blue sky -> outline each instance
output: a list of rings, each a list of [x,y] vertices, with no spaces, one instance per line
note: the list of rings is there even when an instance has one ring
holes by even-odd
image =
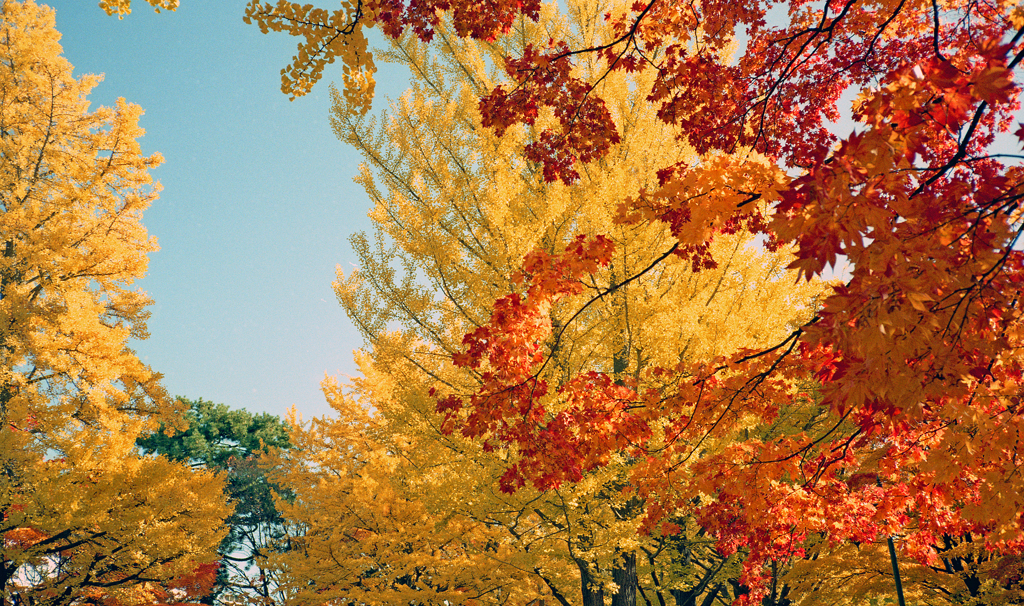
[[[108,16],[91,0],[50,0],[47,4],[55,8],[65,54],[78,74],[90,73],[106,75],[90,97],[93,105],[110,105],[121,96],[145,109],[143,150],[164,154],[165,164],[153,173],[164,187],[159,200],[145,213],[144,222],[162,249],[151,256],[148,277],[139,285],[154,299],[149,340],[134,344],[142,359],[164,375],[170,393],[221,402],[231,406],[282,414],[293,404],[306,418],[329,411],[318,389],[324,375],[353,374],[352,352],[361,342],[335,299],[331,286],[337,264],[347,269],[354,258],[347,240],[351,233],[369,229],[368,198],[353,181],[360,157],[335,138],[328,124],[328,82],[341,76],[331,71],[310,96],[291,102],[279,90],[279,71],[294,53],[294,41],[284,34],[261,35],[257,27],[242,24],[245,0],[184,0],[178,12],[156,14],[142,0],[124,20]],[[383,107],[383,95],[398,96],[407,84],[399,72],[379,79],[376,108]]]

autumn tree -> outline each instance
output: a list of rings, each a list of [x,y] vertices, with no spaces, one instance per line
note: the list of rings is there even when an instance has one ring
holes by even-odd
[[[139,108],[119,100],[116,107],[89,111],[87,94],[99,79],[90,75],[74,79],[71,66],[62,56],[52,10],[29,2],[6,0],[0,9],[0,246],[0,534],[3,542],[0,582],[4,602],[68,605],[91,600],[137,604],[191,595],[184,585],[169,593],[175,583],[201,584],[221,537],[220,525],[229,510],[219,496],[223,482],[212,474],[159,458],[138,456],[135,437],[160,425],[178,426],[179,405],[166,396],[155,373],[143,364],[128,346],[129,338],[145,338],[148,297],[131,286],[145,271],[148,253],[157,247],[140,222],[142,212],[157,195],[149,173],[162,159],[140,154]]]
[[[850,274],[813,318],[774,345],[663,370],[681,386],[676,395],[650,407],[641,391],[620,400],[619,423],[647,427],[673,423],[687,428],[668,446],[634,441],[625,451],[646,461],[633,481],[668,510],[695,491],[719,497],[700,511],[725,550],[745,545],[757,555],[748,560],[748,580],[757,585],[766,564],[799,555],[801,538],[823,532],[833,541],[868,542],[899,534],[902,552],[924,562],[934,560],[945,536],[974,536],[992,549],[1016,551],[1022,543],[1018,438],[1022,422],[1020,404],[1020,169],[997,136],[1009,131],[1017,105],[1023,17],[1014,2],[707,2],[687,4],[650,0],[612,8],[605,15],[616,33],[596,45],[579,45],[558,36],[499,60],[512,82],[478,96],[482,123],[498,134],[523,123],[544,128],[524,154],[553,180],[576,183],[585,167],[610,153],[626,126],[609,109],[596,77],[578,70],[583,62],[602,61],[602,75],[651,67],[658,71],[642,97],[701,159],[661,166],[661,182],[641,195],[623,197],[626,215],[634,224],[665,223],[680,243],[678,253],[703,265],[721,261],[704,247],[739,226],[765,233],[770,245],[796,245],[795,269],[812,278],[844,256]],[[251,3],[248,14],[267,28],[288,30],[305,38],[284,82],[310,86],[336,56],[352,71],[372,71],[370,59],[358,52],[366,26],[431,39],[448,13],[458,33],[485,41],[507,31],[518,18],[539,19],[540,2],[493,2],[372,0],[329,10],[289,3]],[[567,480],[542,445],[571,431],[544,418],[503,431],[519,414],[504,395],[534,379],[550,358],[534,344],[551,330],[533,331],[545,301],[573,292],[591,273],[587,267],[561,282],[537,280],[522,314],[508,312],[515,296],[502,300],[486,329],[505,336],[498,350],[471,335],[463,364],[489,364],[503,380],[475,394],[444,395],[438,404],[447,411],[462,401],[486,426],[457,425],[481,439],[515,446],[524,456],[509,463],[523,481],[551,487]],[[841,434],[800,432],[773,442],[753,441],[724,450],[701,464],[691,483],[669,482],[674,461],[751,413],[772,420],[794,396],[787,387],[797,376],[820,381],[824,406],[856,429]],[[571,451],[588,468],[600,467],[622,448],[588,433]],[[843,92],[852,93],[858,130],[850,135],[833,129]],[[558,274],[559,258],[549,257],[528,272],[541,279]],[[612,264],[613,252],[588,248],[593,264]],[[873,475],[882,485],[851,482],[859,473]],[[706,414],[705,422],[690,422],[694,409]]]
[[[220,545],[218,574],[208,599],[227,604],[242,601],[267,603],[280,601],[273,572],[265,567],[266,559],[285,535],[284,521],[275,505],[274,498],[277,488],[268,479],[257,459],[270,448],[290,449],[287,425],[278,417],[268,413],[254,413],[244,410],[233,410],[222,404],[217,404],[201,399],[185,400],[189,406],[185,416],[186,428],[173,433],[158,431],[141,437],[135,442],[146,452],[152,452],[193,466],[218,472],[225,475],[225,496],[235,510],[225,521],[227,533]]]
[[[638,533],[647,505],[628,491],[634,460],[616,456],[600,471],[583,469],[571,457],[557,459],[574,480],[550,492],[515,484],[505,469],[515,451],[450,432],[435,409],[435,390],[474,391],[489,380],[486,374],[450,365],[450,357],[461,352],[464,331],[486,324],[495,301],[510,289],[524,292],[521,263],[544,263],[542,254],[573,264],[578,250],[593,246],[616,247],[615,260],[586,284],[587,291],[606,295],[574,318],[575,309],[552,300],[543,320],[563,329],[543,345],[555,354],[541,377],[552,387],[541,401],[555,413],[574,414],[591,392],[650,381],[645,370],[780,339],[777,327],[802,321],[820,285],[794,286],[784,270],[788,255],[761,251],[749,233],[737,232],[713,245],[725,260],[721,267],[696,273],[691,263],[673,261],[671,231],[660,225],[634,226],[615,221],[622,198],[657,185],[656,167],[692,156],[634,90],[647,86],[654,70],[614,74],[602,81],[614,115],[629,125],[620,143],[576,184],[549,183],[540,167],[518,159],[540,130],[516,127],[498,138],[484,128],[474,98],[506,78],[489,64],[531,42],[572,35],[581,44],[591,44],[608,34],[596,2],[570,2],[567,15],[549,5],[539,25],[523,20],[512,33],[488,44],[462,40],[453,29],[440,28],[433,46],[407,35],[381,56],[406,66],[413,75],[413,88],[378,120],[353,119],[347,96],[335,94],[334,126],[339,137],[362,150],[367,161],[359,178],[375,203],[376,234],[354,238],[359,270],[339,277],[338,297],[366,339],[367,351],[358,357],[362,374],[348,389],[328,383],[325,390],[341,418],[318,420],[293,432],[296,448],[278,458],[279,481],[297,494],[284,513],[305,531],[289,539],[293,549],[278,559],[298,602],[329,599],[363,601],[440,603],[476,599],[524,603],[537,597],[583,604],[624,603],[678,597],[680,604],[733,596],[725,576],[737,574],[737,559],[719,555],[693,522],[679,532]],[[606,386],[576,378],[586,372],[616,375]],[[578,230],[609,234],[605,241],[588,242],[574,237]],[[672,510],[673,528],[683,525],[692,505]],[[612,426],[604,433],[610,441],[630,439]],[[697,571],[697,561],[713,573]]]

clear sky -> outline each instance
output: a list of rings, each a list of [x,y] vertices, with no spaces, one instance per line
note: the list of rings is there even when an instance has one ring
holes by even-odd
[[[294,53],[294,41],[285,34],[261,35],[257,27],[242,23],[245,0],[183,0],[178,12],[156,14],[143,1],[123,20],[107,16],[93,0],[51,0],[45,3],[55,8],[65,54],[76,72],[106,75],[90,97],[93,105],[110,105],[121,96],[145,109],[143,151],[163,153],[165,164],[153,173],[165,189],[143,218],[162,249],[150,257],[149,275],[140,285],[154,300],[148,340],[134,344],[143,359],[164,376],[169,393],[282,415],[292,404],[307,418],[329,411],[318,389],[323,376],[353,374],[352,352],[361,342],[336,301],[331,286],[337,264],[347,269],[355,259],[347,240],[351,233],[369,229],[368,198],[353,181],[360,157],[335,138],[328,124],[328,82],[341,76],[335,69],[308,97],[291,102],[279,91],[279,71]],[[382,93],[395,98],[407,85],[400,72],[379,76],[377,108],[383,107]]]

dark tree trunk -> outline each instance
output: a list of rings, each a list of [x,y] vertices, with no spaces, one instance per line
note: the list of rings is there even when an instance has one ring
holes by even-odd
[[[604,599],[603,588],[595,579],[591,572],[590,564],[582,560],[577,560],[577,564],[580,570],[581,576],[582,606],[604,606]]]
[[[636,554],[632,552],[622,554],[613,571],[613,581],[617,584],[618,588],[612,599],[612,606],[636,606],[637,589],[638,585],[636,566]]]

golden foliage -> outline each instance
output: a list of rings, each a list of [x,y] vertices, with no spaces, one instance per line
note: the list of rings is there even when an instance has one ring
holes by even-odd
[[[345,386],[326,380],[323,390],[339,416],[293,426],[294,450],[273,459],[278,482],[295,494],[295,503],[281,503],[284,514],[304,531],[289,539],[293,549],[273,558],[289,580],[294,603],[355,601],[370,604],[483,602],[524,604],[539,598],[577,600],[585,575],[610,593],[616,590],[611,575],[625,554],[636,554],[642,589],[668,596],[670,591],[723,592],[724,576],[704,575],[694,560],[722,575],[735,574],[737,558],[720,557],[680,508],[674,519],[685,529],[680,534],[638,534],[645,504],[628,493],[629,460],[625,457],[577,482],[546,493],[527,487],[511,495],[499,491],[498,480],[514,453],[441,431],[434,390],[472,392],[480,376],[450,364],[466,332],[486,321],[496,298],[521,287],[515,278],[525,255],[536,248],[557,254],[579,232],[608,233],[616,245],[615,261],[587,284],[586,298],[643,272],[674,243],[666,227],[628,225],[618,219],[621,200],[658,187],[654,168],[695,157],[658,118],[639,92],[648,86],[654,70],[609,73],[599,85],[624,135],[606,158],[584,167],[578,184],[546,183],[539,167],[522,159],[522,151],[553,118],[543,115],[535,127],[512,127],[501,137],[482,127],[476,99],[501,80],[500,58],[528,43],[566,35],[580,45],[598,44],[607,34],[597,2],[569,2],[568,15],[546,5],[540,22],[519,21],[509,35],[491,43],[468,41],[443,24],[430,46],[407,34],[378,56],[409,68],[414,85],[382,118],[359,119],[348,98],[334,90],[333,125],[338,136],[358,148],[367,160],[358,178],[374,202],[375,234],[352,239],[360,267],[346,275],[339,269],[336,293],[349,316],[363,334],[368,350],[357,354],[361,376]],[[613,371],[643,383],[648,369],[767,343],[807,315],[821,284],[797,284],[785,270],[788,255],[767,253],[748,234],[736,234],[714,244],[721,267],[695,274],[689,264],[671,258],[572,317],[579,300],[553,305],[549,316],[562,335],[547,344],[553,357],[543,376],[555,385],[584,370]],[[597,63],[581,65],[581,74],[596,79],[602,71]],[[554,412],[565,403],[553,393],[544,402]]]
[[[89,111],[87,95],[98,79],[92,76],[73,78],[71,65],[62,57],[52,10],[30,1],[5,0],[0,11],[0,173],[0,507],[5,549],[0,587],[24,597],[65,605],[96,589],[112,595],[187,574],[198,564],[212,559],[222,532],[217,528],[227,512],[217,478],[162,459],[139,458],[134,445],[140,433],[178,422],[179,404],[168,398],[155,375],[128,346],[128,338],[145,338],[148,297],[131,285],[145,273],[148,253],[157,247],[139,220],[159,189],[148,173],[162,158],[142,155],[138,144],[140,108],[119,100],[116,107]]]
[[[109,15],[117,14],[120,19],[131,13],[131,4],[132,0],[100,0],[99,5]],[[146,0],[158,13],[162,10],[175,11],[178,7],[181,0]]]
[[[258,0],[251,0],[245,10],[244,23],[256,23],[264,34],[275,31],[303,38],[291,63],[281,70],[282,82],[281,90],[292,99],[305,95],[321,77],[325,67],[340,57],[344,70],[345,95],[350,107],[362,115],[369,110],[375,86],[373,74],[376,70],[372,55],[367,49],[368,42],[363,28],[374,18],[367,3],[360,0],[342,0],[340,9],[330,11],[314,7],[310,4],[301,5],[287,0],[280,0],[275,4]]]

